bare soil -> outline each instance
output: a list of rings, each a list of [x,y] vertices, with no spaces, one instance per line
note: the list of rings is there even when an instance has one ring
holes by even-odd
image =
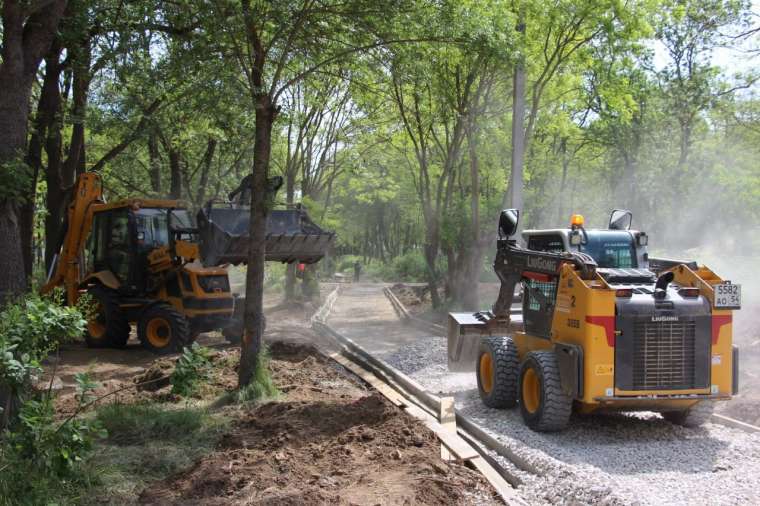
[[[460,464],[440,460],[440,442],[425,426],[393,405],[340,366],[321,355],[315,347],[328,348],[331,344],[311,331],[307,323],[312,308],[284,306],[269,305],[266,336],[271,352],[270,372],[282,395],[276,401],[250,406],[226,406],[219,408],[231,419],[214,451],[179,473],[151,483],[139,496],[139,502],[149,504],[407,504],[412,505],[499,504],[497,497],[481,475]],[[90,350],[81,345],[71,345],[47,366],[48,376],[55,371],[55,382],[61,391],[58,402],[60,417],[75,410],[73,374],[89,369],[102,386],[98,394],[125,389],[107,399],[124,403],[147,401],[181,406],[186,400],[171,394],[168,379],[177,357],[155,358],[134,344],[123,350]],[[238,348],[225,344],[218,334],[202,336],[199,341],[213,349],[214,373],[197,395],[199,401],[213,406],[213,400],[234,389],[237,377]],[[137,389],[133,385],[151,380]]]
[[[180,504],[190,503],[223,504],[466,504],[497,502],[480,475],[460,465],[441,462],[439,457],[440,447],[434,435],[418,422],[393,406],[377,393],[365,389],[334,364],[326,360],[312,348],[296,344],[273,343],[271,368],[276,383],[284,394],[282,400],[261,405],[242,414],[223,437],[218,449],[183,473],[152,485],[140,497],[141,503]]]

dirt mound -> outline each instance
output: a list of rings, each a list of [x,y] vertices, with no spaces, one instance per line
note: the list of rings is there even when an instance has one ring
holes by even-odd
[[[273,358],[271,366],[275,381],[283,394],[283,400],[258,406],[241,414],[222,438],[218,450],[185,472],[155,484],[144,491],[140,498],[143,503],[183,503],[228,504],[232,503],[301,504],[456,504],[497,502],[480,475],[460,465],[443,463],[439,457],[439,443],[429,430],[373,392],[356,383],[336,365],[328,361],[309,347],[284,343],[273,343],[270,349]]]

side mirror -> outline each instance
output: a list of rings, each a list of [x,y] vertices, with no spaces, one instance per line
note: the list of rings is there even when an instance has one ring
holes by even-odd
[[[506,209],[501,211],[499,222],[499,235],[501,236],[510,237],[516,233],[519,220],[519,211],[516,209]]]
[[[629,230],[631,226],[632,222],[632,215],[631,211],[618,209],[616,209],[611,212],[608,228],[611,230]]]

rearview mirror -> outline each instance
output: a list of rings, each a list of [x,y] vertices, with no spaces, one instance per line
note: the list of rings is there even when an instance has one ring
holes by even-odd
[[[519,218],[519,211],[516,209],[506,209],[501,211],[499,222],[499,235],[502,236],[511,237],[517,230]]]
[[[631,226],[632,222],[632,215],[631,211],[619,209],[616,209],[611,212],[608,228],[611,230],[629,230]]]

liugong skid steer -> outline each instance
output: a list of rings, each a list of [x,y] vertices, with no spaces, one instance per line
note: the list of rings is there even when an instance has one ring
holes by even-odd
[[[138,337],[144,347],[159,354],[173,352],[193,342],[198,333],[221,329],[229,341],[238,341],[242,332],[242,301],[231,294],[227,265],[245,263],[248,253],[250,209],[244,202],[209,203],[198,212],[197,227],[193,225],[189,211],[183,203],[175,200],[129,199],[107,204],[104,200],[100,175],[85,172],[78,177],[72,201],[67,210],[61,245],[42,292],[46,293],[59,286],[65,289],[67,303],[74,304],[84,292],[90,294],[95,306],[95,317],[88,322],[85,338],[90,347],[124,347],[129,337],[132,323],[136,325]],[[314,263],[321,259],[334,239],[334,233],[324,231],[312,222],[302,208],[271,211],[267,223],[266,261]],[[250,193],[243,182],[237,192]]]
[[[582,216],[574,215],[569,229],[528,230],[523,233],[527,248],[520,247],[514,239],[520,212],[512,209],[501,212],[494,269],[501,282],[500,294],[491,311],[475,313],[453,313],[449,315],[448,356],[450,370],[475,370],[481,400],[491,408],[509,408],[519,404],[524,422],[535,431],[553,431],[565,428],[572,412],[655,410],[674,423],[693,427],[706,421],[712,413],[713,401],[729,399],[738,390],[738,348],[732,344],[732,311],[740,308],[741,286],[722,279],[709,269],[696,263],[649,258],[647,251],[648,236],[643,232],[630,230],[631,212],[614,210],[607,230],[584,230]],[[516,284],[522,283],[522,320],[510,316]]]

